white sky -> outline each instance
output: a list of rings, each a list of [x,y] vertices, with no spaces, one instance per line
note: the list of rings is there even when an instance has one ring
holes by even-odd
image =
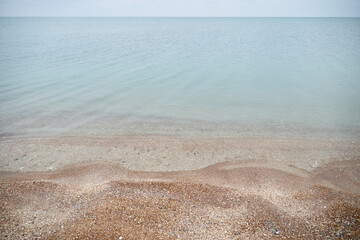
[[[225,17],[229,16],[240,17],[332,17],[360,17],[360,0],[0,0],[0,16],[114,16],[123,17],[132,16],[156,16],[160,17],[173,16],[212,16]]]

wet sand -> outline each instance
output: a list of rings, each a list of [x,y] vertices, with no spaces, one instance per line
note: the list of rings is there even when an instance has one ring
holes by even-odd
[[[0,239],[23,239],[27,238],[56,239],[271,239],[277,238],[286,239],[357,239],[360,235],[360,146],[357,140],[233,138],[201,138],[154,136],[119,136],[115,137],[2,137],[0,146],[1,216],[0,223]]]

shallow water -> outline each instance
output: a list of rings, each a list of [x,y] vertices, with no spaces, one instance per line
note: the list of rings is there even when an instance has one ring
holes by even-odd
[[[303,136],[360,136],[360,18],[0,18],[0,134],[127,134],[131,133],[172,134],[245,135],[266,136],[270,135]]]

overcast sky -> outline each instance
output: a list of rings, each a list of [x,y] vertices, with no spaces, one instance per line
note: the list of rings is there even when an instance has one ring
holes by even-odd
[[[0,0],[0,16],[120,16],[157,16],[161,17],[170,16],[221,16],[258,17],[273,17],[296,16],[303,17],[312,16],[325,17],[327,16],[360,17],[360,0]]]

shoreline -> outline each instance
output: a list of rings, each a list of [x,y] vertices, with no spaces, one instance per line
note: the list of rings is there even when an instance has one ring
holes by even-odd
[[[322,139],[314,138],[310,139],[298,138],[265,138],[243,137],[198,137],[151,135],[123,135],[121,136],[50,136],[46,137],[40,136],[26,136],[4,137],[0,138],[0,171],[37,171],[56,170],[73,163],[83,163],[103,162],[120,164],[124,168],[135,171],[158,171],[162,172],[190,170],[200,169],[214,164],[228,161],[263,160],[278,162],[292,165],[305,170],[310,171],[321,165],[334,161],[351,160],[360,159],[360,140],[348,139]]]
[[[311,139],[339,139],[356,140],[360,141],[360,129],[358,124],[347,124],[340,126],[328,123],[324,123],[288,122],[262,121],[238,120],[225,120],[203,119],[159,117],[151,116],[121,115],[97,116],[97,113],[85,115],[80,119],[75,119],[71,118],[72,114],[68,112],[64,112],[58,116],[38,116],[39,119],[34,119],[18,123],[17,120],[11,119],[1,122],[2,129],[0,137],[9,137],[24,136],[22,137],[75,136],[81,137],[88,136],[105,136],[109,137],[120,136],[169,136],[197,138],[197,137],[234,138],[288,138]]]
[[[2,202],[0,209],[0,239],[34,238],[67,239],[186,239],[192,238],[233,239],[275,238],[290,239],[336,238],[350,239],[360,235],[360,143],[354,140],[313,139],[182,137],[153,135],[149,136],[101,136],[11,137],[2,138],[0,142],[1,165],[0,178],[0,198]]]

